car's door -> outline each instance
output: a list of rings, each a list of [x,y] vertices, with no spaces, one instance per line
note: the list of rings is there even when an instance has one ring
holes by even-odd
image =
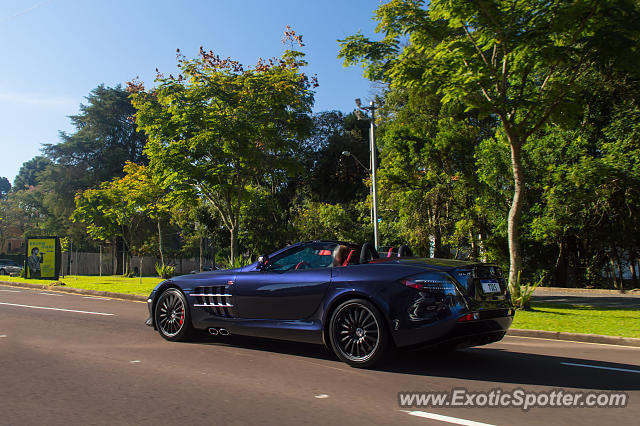
[[[237,274],[234,296],[240,318],[257,319],[279,319],[284,320],[303,319],[312,315],[318,307],[331,281],[331,265],[333,260],[332,253],[335,243],[312,242],[296,246],[279,254],[270,260],[267,267],[260,271],[241,273]]]

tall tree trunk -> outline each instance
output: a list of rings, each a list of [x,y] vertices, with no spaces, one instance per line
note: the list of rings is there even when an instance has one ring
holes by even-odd
[[[510,265],[509,276],[509,282],[511,286],[517,285],[518,273],[521,268],[521,263],[519,223],[524,199],[524,194],[525,190],[524,183],[524,174],[522,167],[521,149],[523,142],[514,134],[512,129],[508,129],[505,125],[507,137],[509,141],[511,150],[512,169],[514,180],[514,192],[512,201],[508,215],[508,238]]]
[[[635,260],[632,254],[629,259],[630,268],[632,281],[633,285],[633,289],[638,287],[638,279],[637,275],[636,270]]]
[[[158,214],[157,220],[158,238],[159,248],[159,252],[161,261],[161,265],[164,267],[165,263],[164,262],[163,254],[162,237],[160,219]]]
[[[203,270],[203,239],[201,235],[199,238],[199,271],[202,272]]]
[[[624,283],[623,270],[621,261],[617,248],[615,244],[612,244],[614,258],[616,264],[618,268],[619,286],[619,290],[623,290],[624,288]]]
[[[230,249],[231,263],[234,264],[235,260],[238,256],[238,245],[237,228],[235,227],[230,230]]]
[[[615,266],[613,258],[610,258],[610,263],[612,279],[614,288],[616,288],[618,284],[617,282],[617,278],[616,273]]]
[[[578,267],[579,263],[578,254],[578,244],[577,240],[575,236],[567,236],[566,265],[566,286],[574,288],[578,286],[579,282],[579,274]]]
[[[554,285],[562,287],[566,285],[566,271],[567,265],[565,253],[565,247],[564,236],[558,244],[559,249],[558,256],[556,261],[555,268],[553,276],[554,281]]]
[[[469,230],[469,237],[471,248],[470,256],[470,260],[476,261],[478,257],[478,246],[476,242],[476,238],[474,236],[473,230]]]

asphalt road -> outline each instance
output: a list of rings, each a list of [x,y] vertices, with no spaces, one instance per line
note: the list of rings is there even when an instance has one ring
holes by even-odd
[[[485,423],[494,425],[523,424],[636,424],[640,415],[640,348],[509,337],[498,343],[444,355],[425,352],[404,352],[378,370],[359,370],[348,367],[320,346],[239,337],[207,338],[195,343],[169,343],[143,324],[147,307],[141,303],[0,286],[0,425],[151,424],[292,424],[337,424],[432,425]],[[518,408],[419,408],[403,411],[398,404],[398,391],[450,391],[456,387],[476,391],[500,388],[505,392],[518,388],[538,392],[560,388],[566,391],[624,391],[630,393],[627,408],[533,408],[525,412]],[[434,414],[446,416],[445,421],[433,420]]]

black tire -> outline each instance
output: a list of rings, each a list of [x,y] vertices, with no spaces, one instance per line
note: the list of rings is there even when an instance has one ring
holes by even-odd
[[[368,301],[363,299],[353,299],[342,303],[332,313],[329,326],[329,339],[333,350],[340,360],[353,367],[364,368],[370,367],[383,361],[389,350],[389,334],[382,315],[376,307]]]
[[[0,269],[0,275],[6,275],[6,271],[4,269]]]
[[[193,336],[193,330],[188,305],[184,294],[179,290],[175,288],[168,288],[160,294],[155,306],[154,317],[156,327],[160,335],[167,340],[172,341],[185,341]]]

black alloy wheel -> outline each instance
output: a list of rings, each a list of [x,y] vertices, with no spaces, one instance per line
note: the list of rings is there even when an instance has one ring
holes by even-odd
[[[384,357],[388,348],[388,333],[382,316],[374,305],[366,300],[360,299],[354,299],[342,303],[334,312],[330,321],[330,340],[334,351],[341,360],[355,367],[369,367],[381,361]]]
[[[191,333],[190,315],[185,297],[180,290],[173,288],[169,288],[160,295],[155,307],[155,323],[159,333],[164,338],[171,341],[183,341],[187,339]]]

